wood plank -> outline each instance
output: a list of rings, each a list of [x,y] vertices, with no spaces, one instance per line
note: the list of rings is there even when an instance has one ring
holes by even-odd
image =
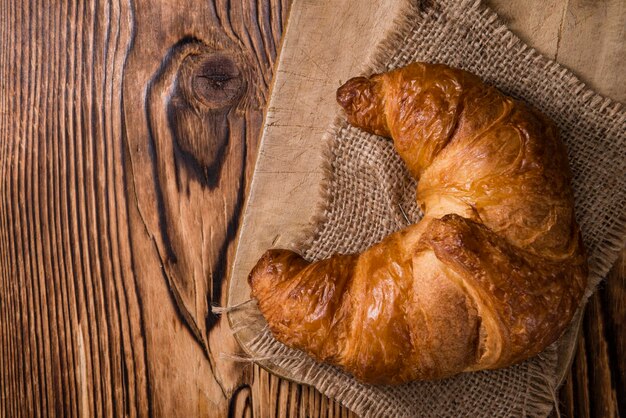
[[[213,372],[208,348],[231,349],[235,345],[221,320],[206,321],[210,302],[221,303],[223,282],[241,207],[235,201],[245,194],[262,118],[262,110],[288,6],[288,2],[161,2],[157,5],[144,2],[28,2],[2,2],[0,24],[1,125],[0,247],[2,348],[0,416],[65,415],[149,415],[185,416],[207,413],[227,414],[230,397],[242,380],[240,365],[220,361]],[[164,155],[148,145],[147,129],[168,127],[165,113],[147,120],[147,105],[157,112],[158,103],[150,103],[150,83],[173,54],[182,59],[180,48],[189,38],[207,46],[199,53],[222,46],[249,80],[241,112],[225,118],[234,126],[221,138],[214,132],[227,122],[182,121],[203,130],[204,136],[188,134],[177,137],[187,160],[155,160]],[[189,248],[181,248],[179,226],[191,228],[200,218],[205,225],[205,252],[197,260],[205,277],[192,277],[197,299],[176,301],[174,286],[181,283],[180,277],[168,278],[155,243],[164,237],[161,230],[151,230],[141,221],[159,214],[162,208],[151,207],[144,197],[162,185],[169,192],[176,178],[135,183],[133,173],[140,169],[139,159],[147,154],[148,162],[171,174],[174,163],[183,172],[188,163],[208,158],[203,148],[215,140],[229,142],[228,157],[219,167],[227,183],[207,197],[195,188],[180,198],[167,194],[168,202],[201,201],[203,210],[174,217],[165,212],[165,226],[176,223],[168,233],[182,269],[190,268],[189,252],[203,248],[197,235],[185,237]],[[193,86],[210,105],[220,106],[225,96],[211,90],[211,83],[226,83],[220,69],[200,67],[200,76],[208,76],[208,86]],[[167,116],[186,117],[185,102]],[[196,320],[200,336],[193,334],[189,319]],[[193,313],[186,317],[179,312],[186,308]],[[169,66],[174,75],[180,69]]]
[[[254,377],[250,384],[252,388],[252,403],[254,412],[251,416],[260,418],[267,417],[285,418],[290,417],[333,418],[353,418],[357,416],[344,407],[323,395],[313,388],[278,378],[255,364],[253,370]]]
[[[486,0],[486,4],[498,13],[498,14],[511,30],[523,40],[544,55],[554,59],[559,41],[562,21],[565,15],[567,4],[565,0],[525,1]]]
[[[596,1],[574,0],[568,0],[562,23],[561,36],[555,56],[557,61],[572,69],[593,88],[602,94],[626,104],[626,86],[623,68],[626,62],[626,2],[613,0]]]
[[[626,261],[626,250],[624,250],[606,279],[592,297],[585,315],[583,331],[578,342],[578,349],[568,376],[560,393],[560,402],[562,417],[615,417],[624,416],[626,412],[626,341]]]
[[[612,386],[617,396],[617,408],[620,416],[626,416],[626,248],[617,263],[615,264],[604,285],[600,287],[598,294],[600,300],[599,304],[604,313],[605,322],[604,326],[605,332],[604,340],[606,341],[608,354],[610,360],[609,369],[611,374]],[[589,315],[589,322],[598,321],[594,316]]]

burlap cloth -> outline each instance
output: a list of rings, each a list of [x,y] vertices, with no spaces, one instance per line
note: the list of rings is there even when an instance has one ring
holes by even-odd
[[[549,115],[558,125],[567,148],[573,173],[577,215],[589,254],[591,277],[587,297],[607,272],[626,241],[626,113],[621,105],[594,93],[567,70],[528,47],[507,29],[493,12],[476,1],[439,1],[422,3],[409,7],[410,11],[398,25],[398,31],[381,45],[372,72],[386,71],[416,61],[440,62],[471,71],[509,95],[523,99]],[[317,363],[307,356],[276,341],[265,326],[248,349],[256,360],[289,378],[309,384],[363,416],[478,417],[547,416],[555,403],[558,355],[565,355],[554,344],[537,357],[508,369],[463,374],[446,380],[434,382],[417,382],[395,387],[362,385],[338,369]],[[297,246],[306,258],[313,260],[325,258],[334,253],[349,253],[361,251],[390,233],[419,220],[420,214],[415,201],[416,182],[411,178],[388,140],[361,132],[338,117],[329,141],[324,202],[319,218],[305,240]],[[263,321],[256,315],[250,315],[253,321]]]

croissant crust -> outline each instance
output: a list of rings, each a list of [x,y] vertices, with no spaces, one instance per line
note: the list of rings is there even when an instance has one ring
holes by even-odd
[[[575,216],[566,151],[553,123],[535,109],[498,91],[470,73],[443,65],[416,63],[387,73],[353,78],[338,89],[337,98],[351,124],[366,131],[393,139],[395,148],[418,183],[417,199],[425,215],[421,221],[390,235],[360,254],[338,255],[311,264],[292,251],[275,249],[266,252],[248,276],[252,292],[274,336],[285,344],[300,349],[318,360],[338,366],[365,383],[394,384],[423,379],[437,379],[468,371],[506,367],[539,353],[561,335],[577,310],[586,284],[588,264]]]

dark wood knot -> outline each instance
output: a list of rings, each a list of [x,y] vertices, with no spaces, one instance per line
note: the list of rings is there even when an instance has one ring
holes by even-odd
[[[233,105],[241,98],[246,89],[246,83],[244,75],[235,61],[232,57],[223,52],[209,53],[191,55],[186,58],[184,64],[185,72],[183,82],[186,88],[188,97],[210,109],[218,109]]]

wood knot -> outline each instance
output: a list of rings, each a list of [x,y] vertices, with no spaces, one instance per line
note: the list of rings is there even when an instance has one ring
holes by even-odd
[[[210,109],[220,109],[235,104],[242,96],[246,89],[246,83],[244,75],[233,58],[224,52],[214,52],[188,56],[183,66],[184,73],[182,82],[188,98]]]

